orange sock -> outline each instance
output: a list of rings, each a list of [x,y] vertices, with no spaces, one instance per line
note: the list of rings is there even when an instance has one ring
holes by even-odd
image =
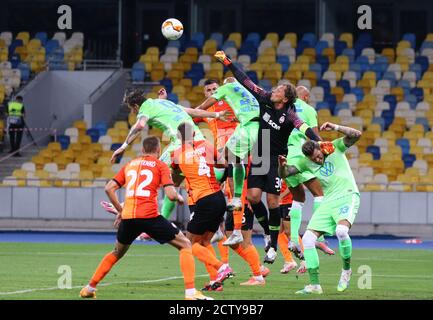
[[[260,258],[258,253],[254,245],[251,245],[246,248],[243,248],[243,247],[239,245],[234,251],[238,254],[249,264],[250,268],[252,271],[254,276],[258,276],[261,275],[260,266]]]
[[[198,243],[194,243],[192,247],[192,252],[195,257],[200,261],[205,264],[209,264],[218,270],[223,264],[222,262],[218,260],[214,254],[209,250],[205,247],[201,245]]]
[[[195,264],[191,249],[181,249],[180,252],[179,256],[180,262],[180,268],[184,278],[184,281],[185,289],[191,289],[195,288]]]
[[[216,253],[212,244],[210,244],[207,246],[206,247],[210,252],[211,250],[211,252],[216,258]]]
[[[227,237],[225,236],[224,235],[223,239],[218,242],[218,249],[220,254],[221,260],[223,263],[227,264],[229,261],[229,247],[223,245],[223,242],[227,240]]]
[[[234,230],[241,230],[242,226],[242,221],[244,213],[242,209],[241,211],[235,211],[233,212]]]
[[[209,275],[210,279],[210,281],[215,281],[218,275],[218,270],[213,266],[211,264],[205,263],[205,267]]]
[[[287,235],[283,232],[278,234],[278,245],[284,257],[285,262],[292,262],[293,260],[291,253],[288,248],[288,245],[289,241]]]
[[[113,266],[118,260],[118,258],[110,252],[110,253],[106,254],[98,266],[89,284],[91,287],[95,288],[99,282],[103,279]]]

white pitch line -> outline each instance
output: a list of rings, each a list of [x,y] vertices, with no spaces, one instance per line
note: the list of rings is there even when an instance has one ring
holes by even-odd
[[[165,278],[149,280],[131,281],[118,282],[106,283],[102,283],[98,285],[99,287],[123,284],[136,284],[151,283],[162,282],[172,280],[183,279],[183,277],[181,276],[172,276],[174,277],[169,277]],[[0,292],[0,296],[3,295],[10,295],[27,293],[39,291],[41,291],[65,290],[66,289],[61,289],[57,287],[48,287],[44,288],[41,288],[27,289],[15,291],[7,292]],[[82,285],[80,286],[73,286],[69,289],[76,289],[84,287]],[[209,275],[205,274],[203,275],[196,275],[196,277],[204,277]]]

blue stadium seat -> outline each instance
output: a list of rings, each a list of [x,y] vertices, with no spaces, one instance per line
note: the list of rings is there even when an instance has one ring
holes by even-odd
[[[309,71],[314,71],[316,73],[317,77],[317,79],[320,79],[322,75],[322,65],[318,63],[312,63],[314,64],[310,64],[309,69]]]
[[[18,68],[18,64],[19,65],[21,61],[20,56],[19,54],[14,54],[10,57],[9,61],[11,62],[11,66],[13,70],[14,69]]]
[[[372,119],[372,123],[379,124],[381,126],[381,130],[384,131],[385,129],[385,122],[384,118],[380,117],[375,117]]]
[[[47,41],[45,45],[46,53],[46,55],[50,55],[59,47],[59,43],[58,40],[55,40],[51,39]]]
[[[388,67],[388,64],[386,63],[378,63],[377,60],[374,64],[370,65],[370,70],[376,73],[376,79],[377,81],[380,80]]]
[[[59,142],[61,146],[62,150],[66,150],[68,147],[70,143],[70,137],[66,135],[58,135],[57,138],[57,142]]]
[[[287,71],[290,65],[290,61],[288,56],[277,56],[277,63],[281,64],[282,68],[282,71],[285,72]]]
[[[96,128],[91,128],[86,131],[86,134],[91,137],[92,144],[93,143],[97,143],[99,139],[100,135],[100,131]]]
[[[397,100],[395,96],[390,94],[386,95],[385,95],[383,99],[384,102],[388,102],[390,107],[390,110],[394,112],[396,108],[397,102]]]
[[[405,155],[409,154],[410,146],[410,141],[404,138],[401,138],[396,140],[396,145],[400,146],[400,147],[402,150],[403,155]]]
[[[39,39],[41,42],[42,46],[45,46],[48,37],[46,32],[37,32],[34,37],[35,39]]]
[[[345,48],[342,53],[342,55],[344,55],[348,57],[350,63],[354,62],[355,58],[355,53],[354,49],[350,48]]]
[[[328,103],[331,113],[335,113],[334,112],[337,102],[335,95],[325,93],[324,97],[324,101]]]
[[[256,47],[257,48],[259,47],[260,43],[260,34],[255,32],[251,33],[248,33],[246,38],[245,41],[249,41],[253,43]]]
[[[304,42],[308,43],[308,47],[315,47],[316,41],[316,37],[315,33],[306,33],[302,35],[301,42],[306,41]]]
[[[121,147],[123,145],[120,143],[113,143],[110,148],[110,150],[114,151]]]
[[[24,81],[28,81],[30,77],[30,68],[28,64],[24,63],[20,63],[18,66],[18,68],[21,72],[21,79]]]
[[[386,72],[385,72],[382,78],[384,80],[389,80],[391,82],[391,86],[394,87],[396,83],[396,76],[394,72],[388,71]]]
[[[131,73],[132,81],[137,82],[142,82],[144,81],[145,73],[145,66],[143,63],[139,62],[135,62],[133,65]]]
[[[422,124],[424,127],[424,129],[426,132],[430,130],[429,122],[428,119],[427,119],[423,117],[417,117],[415,123],[418,124]]]
[[[298,56],[302,54],[305,48],[312,48],[315,46],[311,45],[310,44],[310,43],[306,41],[300,41],[297,46],[296,51],[296,55]]]
[[[387,130],[392,123],[394,119],[394,111],[392,110],[383,110],[381,116],[384,120],[384,129]]]
[[[220,48],[222,47],[224,39],[223,38],[223,34],[219,32],[215,32],[211,34],[210,39],[212,39],[216,41],[217,43],[217,47]]]
[[[259,81],[258,85],[264,89],[269,91],[270,90],[272,89],[272,85],[271,81],[266,79],[263,79]]]
[[[105,135],[107,133],[108,127],[107,129],[107,124],[104,122],[97,122],[94,127],[95,128],[100,131],[99,132],[100,136]]]
[[[167,47],[174,47],[180,49],[181,47],[181,42],[178,40],[171,40],[173,41],[168,41]]]
[[[424,92],[422,88],[412,88],[410,91],[410,93],[415,96],[416,96],[417,100],[417,102],[423,101],[424,97]]]
[[[421,65],[416,63],[414,63],[409,65],[409,71],[411,71],[415,73],[416,75],[416,79],[417,81],[421,79],[422,73],[423,73]],[[428,63],[426,67],[427,69],[428,67]]]
[[[20,39],[14,39],[9,46],[9,56],[11,56],[14,52],[17,47],[23,46],[23,41]]]
[[[164,86],[167,92],[171,92],[173,88],[172,80],[167,78],[165,78],[160,81],[160,83],[163,87]]]
[[[328,47],[328,42],[326,41],[320,40],[322,41],[318,41],[315,47],[316,53],[316,55],[321,55],[323,50],[324,49]]]
[[[330,84],[328,80],[326,80],[322,79],[322,80],[317,81],[317,85],[318,87],[322,87],[324,91],[324,93],[325,95],[330,93]]]
[[[357,102],[363,101],[362,100],[364,96],[364,92],[363,89],[358,87],[353,87],[355,88],[351,88],[351,92],[349,93],[355,94],[356,98],[357,98]]]
[[[428,57],[424,56],[417,56],[415,59],[415,63],[420,65],[421,69],[421,74],[422,74],[427,70],[429,66],[429,62]]]
[[[366,152],[371,153],[373,157],[373,160],[379,160],[381,156],[380,152],[380,148],[379,147],[374,145],[371,145],[366,148]]]
[[[350,107],[348,103],[346,102],[341,102],[337,104],[334,109],[334,115],[337,115],[340,110],[346,109],[350,109]]]
[[[223,44],[222,48],[224,48],[222,49],[232,47],[236,48],[236,43],[232,40],[226,40]]]
[[[412,94],[408,93],[409,94],[405,94],[404,97],[405,101],[408,102],[412,110],[414,110],[415,109],[418,102],[419,102],[416,96]]]
[[[345,41],[341,41],[337,40],[334,43],[334,47],[336,56],[338,56],[342,54],[345,48],[346,49],[347,47],[347,43]]]
[[[316,106],[316,110],[318,111],[322,109],[326,109],[330,110],[329,104],[327,102],[323,101],[321,102],[317,102]]]
[[[403,162],[404,162],[405,168],[407,168],[412,167],[414,162],[415,162],[416,158],[417,157],[413,154],[404,154],[402,158]]]
[[[247,71],[246,73],[251,80],[255,83],[258,83],[258,79],[257,75],[255,71]]]
[[[402,87],[404,89],[409,89],[410,91],[410,83],[409,81],[404,79],[400,79],[397,84],[398,87]]]
[[[433,42],[429,41],[424,41],[421,46],[419,51],[422,52],[423,50],[424,49],[429,48],[433,48]]]
[[[375,62],[377,64],[384,64],[389,65],[389,62],[387,57],[386,56],[378,55],[377,57],[376,55]]]
[[[190,40],[196,42],[199,48],[202,48],[204,44],[205,38],[204,33],[202,32],[194,32],[191,36]]]
[[[405,33],[402,38],[402,40],[409,41],[411,45],[411,46],[414,50],[416,46],[416,37],[414,33]]]
[[[321,68],[322,72],[323,72],[328,69],[329,65],[329,60],[327,56],[326,56],[318,55],[320,56],[316,56],[316,63],[321,65]]]
[[[167,100],[171,101],[176,104],[178,104],[179,100],[178,96],[177,95],[177,94],[172,93],[168,93],[167,98]]]
[[[338,81],[337,82],[337,86],[342,87],[344,91],[345,94],[350,93],[351,89],[350,85],[350,81],[348,80],[340,80]]]

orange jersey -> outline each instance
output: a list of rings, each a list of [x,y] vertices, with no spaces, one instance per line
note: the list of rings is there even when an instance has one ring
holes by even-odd
[[[206,118],[205,120],[208,124],[209,128],[211,129],[214,136],[215,137],[219,136],[218,135],[218,130],[232,129],[232,131],[237,127],[238,123],[235,118],[234,115],[233,111],[229,104],[225,101],[224,100],[220,100],[215,103],[209,108],[208,107],[207,111],[212,112],[218,112],[227,111],[233,114],[233,116],[229,118],[228,122],[223,121],[212,118]]]
[[[202,140],[184,144],[172,153],[172,167],[175,169],[179,167],[186,179],[191,193],[192,202],[196,203],[200,199],[221,190],[214,173],[214,164],[218,156],[217,152],[209,142]]]
[[[153,218],[159,216],[157,199],[159,186],[173,185],[170,169],[165,163],[152,156],[144,156],[131,161],[120,170],[114,178],[119,186],[126,186],[125,199],[124,206],[122,212],[122,219],[149,218]]]
[[[192,196],[192,191],[187,180],[185,180],[185,189],[187,193],[187,202],[189,206],[194,205],[195,205],[195,201],[194,203]]]
[[[292,204],[293,198],[292,199],[292,194],[289,192],[284,198],[280,199],[280,203],[278,204],[283,205]],[[280,194],[281,194],[287,190],[288,189],[286,184],[283,179],[282,182]]]

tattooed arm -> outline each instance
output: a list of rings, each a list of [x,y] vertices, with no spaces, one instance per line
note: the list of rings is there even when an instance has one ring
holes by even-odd
[[[325,130],[326,131],[336,131],[341,133],[345,135],[343,141],[346,147],[348,148],[356,143],[360,138],[362,134],[360,131],[349,127],[337,125],[329,122],[325,122],[320,128],[321,131]]]
[[[283,156],[280,155],[279,158],[279,162],[278,173],[280,177],[281,178],[285,178],[289,176],[295,175],[300,172],[296,167],[291,165],[287,165],[287,159]]]
[[[111,162],[114,163],[119,156],[122,155],[130,143],[131,144],[141,133],[141,132],[144,128],[148,120],[146,117],[142,116],[137,121],[131,128],[124,142],[121,147],[116,150],[113,154],[111,158]]]

